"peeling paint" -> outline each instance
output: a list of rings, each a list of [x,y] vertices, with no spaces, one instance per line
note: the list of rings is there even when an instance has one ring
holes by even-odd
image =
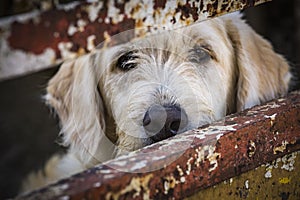
[[[278,165],[279,161],[277,160],[273,161],[272,163],[268,163],[264,166],[266,166],[266,172],[264,176],[266,177],[264,178],[272,178],[272,169],[274,168],[278,168]]]
[[[229,179],[220,184],[199,191],[194,194],[185,200],[207,200],[216,199],[216,197],[221,197],[218,199],[295,199],[299,200],[299,181],[300,176],[299,171],[295,170],[290,172],[291,171],[286,171],[279,168],[273,168],[272,173],[272,177],[265,179],[264,176],[266,167],[262,166],[249,171],[238,176],[233,177],[234,181],[232,184],[229,184]],[[295,168],[299,169],[300,165],[300,159],[296,157]]]
[[[245,183],[245,187],[248,191],[249,187],[249,180],[246,180]]]
[[[169,190],[174,188],[176,184],[177,181],[176,180],[173,176],[168,176],[163,179],[165,179],[164,184],[164,194],[168,194]]]
[[[80,2],[76,1],[78,2],[74,1],[76,2],[72,2],[65,4],[58,4],[57,2],[56,7],[56,8],[60,10],[69,11],[76,8],[79,4],[80,6]]]
[[[92,51],[86,42],[91,35],[95,35],[95,43],[97,44],[103,41],[108,34],[111,37],[122,32],[129,30],[134,30],[134,33],[128,37],[128,42],[134,38],[141,37],[166,30],[174,29],[207,19],[216,16],[242,9],[246,7],[257,5],[271,0],[258,0],[238,2],[234,0],[226,1],[190,1],[182,0],[161,2],[154,0],[148,0],[140,1],[136,0],[122,1],[78,1],[60,5],[59,1],[32,1],[40,6],[40,10],[35,10],[26,14],[18,15],[0,20],[0,30],[10,37],[5,39],[1,34],[0,38],[8,41],[8,47],[17,51],[21,50],[25,51],[25,55],[30,54],[39,54],[51,48],[55,53],[55,57],[52,61],[56,64],[62,60],[74,58],[83,54]],[[74,48],[68,48],[69,53],[64,53],[64,58],[60,52],[62,48],[61,43],[72,43]],[[10,72],[8,75],[3,75],[6,79],[14,75],[19,75],[28,72],[26,68]],[[36,69],[43,69],[50,66],[43,63],[37,62],[34,64]],[[23,68],[19,65],[9,66],[1,66],[1,68]],[[6,57],[0,57],[5,61],[2,63],[9,63]],[[25,33],[21,36],[25,39],[20,39],[20,32]],[[33,63],[24,61],[26,66]],[[111,45],[119,44],[117,41]],[[23,60],[18,60],[19,64]]]
[[[184,175],[184,173],[180,166],[178,165],[176,166],[178,173],[179,171],[179,175],[182,176]]]
[[[216,135],[216,139],[218,140],[223,136],[224,132],[231,131],[236,131],[236,129],[234,127],[237,125],[235,124],[231,125],[226,125],[222,126],[218,125],[214,126],[210,126],[206,128],[204,128],[200,130],[194,130],[192,131],[196,134],[195,137],[199,139],[204,139],[206,136],[211,135]]]
[[[88,51],[92,51],[96,48],[95,43],[96,36],[94,35],[92,35],[88,37],[87,40],[87,49]]]
[[[76,27],[72,24],[70,24],[70,25],[67,32],[69,36],[72,36],[78,31]]]
[[[69,27],[68,28],[67,32],[69,36],[72,36],[77,33],[84,32],[85,30],[86,25],[87,27],[88,22],[84,20],[80,19],[78,19],[75,26],[74,23],[70,23]]]
[[[71,51],[71,49],[73,45],[71,42],[62,42],[58,44],[58,48],[60,51],[60,53],[63,59],[73,59],[77,57],[77,54],[76,53]]]
[[[115,5],[115,1],[108,1],[108,7],[107,16],[104,21],[106,22],[104,23],[111,24],[109,23],[116,24],[120,22],[123,21],[124,17],[124,14],[121,13],[119,7],[118,9]]]
[[[134,192],[131,198],[135,198],[139,196],[142,196],[143,199],[150,199],[150,195],[149,182],[153,176],[152,174],[149,174],[143,177],[133,177],[130,182],[128,186],[122,189],[118,192],[114,193],[115,192],[108,192],[106,195],[105,199],[109,200],[114,199],[114,200],[119,199],[120,196],[131,192]]]
[[[265,115],[265,118],[269,118],[270,120],[270,124],[272,127],[275,120],[277,113],[274,114],[270,116]]]
[[[154,156],[152,159],[153,161],[160,160],[164,159],[166,157],[164,156]]]
[[[277,108],[281,106],[276,102],[272,102],[272,103],[267,104],[261,107],[261,110],[266,111],[268,111],[268,109],[273,108]],[[277,115],[275,114],[274,113],[275,116],[274,117]]]
[[[205,147],[200,147],[195,150],[197,154],[196,155],[196,161],[193,163],[197,166],[195,167],[199,167],[201,162],[205,159],[205,154],[206,148],[209,146],[203,146]]]
[[[112,41],[111,37],[107,31],[104,31],[103,35],[104,39],[103,43],[100,45],[103,45],[103,48],[109,47],[108,46],[111,42]]]
[[[106,174],[105,173],[104,178],[108,180],[109,179],[111,179],[115,177],[113,174]]]
[[[52,187],[50,191],[48,191],[47,195],[59,194],[61,196],[58,198],[56,199],[69,200],[70,198],[70,196],[64,193],[64,192],[70,188],[70,184],[66,183],[61,184],[63,185],[57,185]]]
[[[256,151],[256,145],[254,141],[250,140],[249,142],[248,149],[247,154],[248,152],[248,157],[250,157],[251,159],[252,155],[253,157]]]
[[[209,170],[209,172],[214,171],[218,166],[218,160],[221,156],[221,154],[220,153],[216,153],[215,151],[215,147],[214,147],[212,152],[209,152],[209,155],[207,157],[209,161],[211,166],[212,166]]]
[[[97,187],[96,188],[101,186],[102,185],[101,182],[97,182],[93,184],[93,187]]]
[[[218,140],[223,136],[222,132],[220,135],[219,133],[216,137],[217,141]]]
[[[185,183],[186,180],[185,177],[180,177],[180,181],[181,183]]]
[[[277,154],[279,152],[284,152],[285,148],[286,150],[286,145],[290,143],[289,142],[285,140],[284,142],[283,140],[281,146],[275,147],[273,149],[274,154]]]
[[[270,163],[265,164],[266,168],[265,178],[271,178],[272,176],[272,169],[275,168],[279,168],[280,164],[281,166],[280,168],[287,171],[292,171],[296,168],[294,168],[295,160],[299,152],[293,152],[292,154],[286,155],[281,158],[279,158]]]
[[[90,22],[94,22],[98,17],[99,10],[100,11],[103,7],[103,2],[95,1],[96,2],[92,2],[91,1],[92,5],[88,5],[86,8],[89,18]]]
[[[9,77],[13,76],[16,74],[26,74],[34,72],[40,69],[39,65],[40,66],[44,66],[44,67],[53,65],[55,62],[55,52],[51,49],[49,48],[44,50],[44,52],[39,55],[37,55],[20,50],[15,50],[11,49],[7,43],[7,41],[0,37],[0,80]]]
[[[191,171],[191,161],[195,159],[191,157],[191,158],[188,159],[187,163],[187,167],[186,174],[189,175]]]
[[[265,178],[271,178],[272,176],[272,172],[270,168],[265,174]]]
[[[108,169],[102,169],[97,172],[103,174],[108,174],[112,173],[112,170]]]
[[[295,161],[297,154],[298,153],[292,153],[291,155],[283,156],[285,157],[281,158],[281,161],[283,164],[281,168],[282,169],[289,171],[291,171],[295,169],[294,166]]]
[[[215,150],[216,147],[214,146],[206,145],[202,147],[200,147],[194,151],[198,152],[197,153],[196,155],[196,159],[194,163],[197,166],[195,167],[199,167],[201,162],[203,162],[203,160],[207,158],[209,160],[210,164],[213,167],[209,168],[209,172],[213,171],[214,170],[218,167],[218,161],[216,161],[220,158],[221,154],[220,153],[216,153]],[[207,154],[209,155],[206,155]]]
[[[291,181],[289,177],[282,177],[284,178],[279,178],[279,183],[282,184],[287,184],[291,182],[289,181]]]
[[[80,19],[77,21],[78,31],[83,32],[85,28],[85,26],[89,23],[87,21]]]
[[[8,17],[2,18],[0,18],[0,26],[3,27],[7,28],[14,22],[25,23],[34,18],[40,17],[39,16],[41,11],[35,10],[34,11],[26,13],[16,15]]]

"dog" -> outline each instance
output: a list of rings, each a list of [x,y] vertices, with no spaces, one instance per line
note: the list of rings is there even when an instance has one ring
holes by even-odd
[[[83,170],[110,159],[200,126],[220,119],[229,114],[243,110],[275,98],[283,96],[287,93],[291,75],[288,63],[282,56],[274,52],[272,46],[245,23],[240,14],[234,13],[171,31],[167,31],[120,45],[101,50],[97,50],[92,53],[70,61],[63,63],[58,72],[50,81],[47,88],[46,102],[56,111],[61,121],[61,127],[62,145],[69,147],[68,152],[62,156],[54,156],[48,162],[44,170],[31,174],[24,183],[23,191],[42,186]]]

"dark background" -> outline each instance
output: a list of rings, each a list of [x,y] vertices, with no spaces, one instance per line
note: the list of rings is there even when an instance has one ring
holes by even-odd
[[[55,143],[59,130],[57,118],[51,115],[47,107],[43,104],[42,97],[48,80],[56,72],[57,68],[43,71],[33,74],[15,79],[0,82],[0,182],[0,199],[14,196],[18,190],[20,185],[20,180],[33,169],[37,169],[42,166],[47,159],[55,152],[63,150]],[[249,24],[260,34],[272,42],[275,51],[285,56],[289,61],[293,71],[295,78],[292,90],[299,88],[299,82],[296,80],[300,73],[300,0],[273,0],[273,2],[268,3],[252,8],[247,9],[244,13]],[[33,0],[29,1],[19,0],[2,0],[0,3],[0,17],[8,16],[12,14],[25,12],[34,9],[38,4],[27,2],[38,2]],[[65,3],[70,1],[59,1]]]

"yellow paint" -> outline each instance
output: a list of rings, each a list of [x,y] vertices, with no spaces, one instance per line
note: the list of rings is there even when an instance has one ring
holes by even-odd
[[[267,164],[254,169],[240,175],[232,178],[233,181],[227,180],[225,184],[221,183],[199,191],[184,200],[208,200],[215,199],[218,197],[223,200],[242,199],[242,198],[254,200],[275,199],[281,199],[280,194],[285,193],[289,193],[289,199],[299,199],[299,193],[293,192],[299,190],[300,175],[299,170],[295,169],[300,169],[300,151],[298,151],[276,159]],[[246,181],[249,181],[249,189],[246,188]],[[292,167],[294,170],[288,170]],[[266,175],[266,172],[270,172],[270,173]],[[244,195],[241,198],[240,194]]]
[[[105,199],[111,199],[116,200],[122,198],[120,197],[127,193],[129,194],[133,192],[134,192],[131,197],[131,198],[135,198],[141,195],[142,195],[142,199],[150,199],[150,192],[149,183],[151,179],[153,176],[153,174],[150,174],[143,177],[134,177],[132,178],[130,183],[126,187],[119,191],[115,192],[108,192],[106,195]]]
[[[290,183],[290,179],[287,177],[282,177],[284,178],[279,178],[279,183],[283,184],[287,184]]]

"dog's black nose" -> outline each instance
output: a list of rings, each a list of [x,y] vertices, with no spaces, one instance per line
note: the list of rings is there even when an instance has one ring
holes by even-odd
[[[187,126],[188,122],[188,118],[186,112],[178,106],[174,105],[160,106],[162,105],[155,104],[149,108],[144,116],[143,123],[143,125],[147,135],[154,141],[156,142],[170,137],[175,135],[181,131]]]

